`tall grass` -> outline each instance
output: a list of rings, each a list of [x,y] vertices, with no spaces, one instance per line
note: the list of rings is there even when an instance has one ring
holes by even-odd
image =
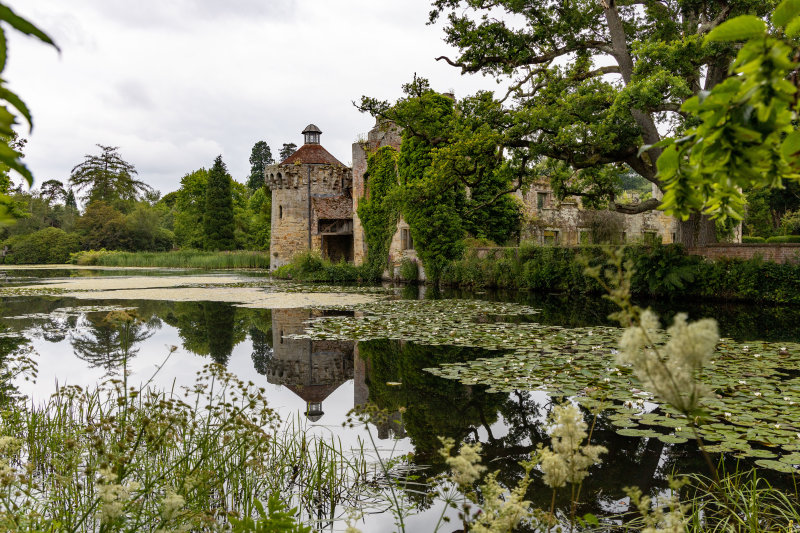
[[[269,269],[270,258],[268,252],[254,251],[235,251],[209,252],[194,250],[185,250],[166,252],[126,252],[101,250],[79,252],[71,255],[71,263],[79,265],[85,265],[119,267],[151,267],[174,268],[213,269],[227,269],[246,268]]]
[[[788,494],[776,489],[754,469],[750,471],[737,471],[722,477],[719,482],[703,476],[690,476],[689,511],[688,531],[712,533],[733,531],[742,532],[786,532],[795,531],[800,522],[800,501],[796,487],[794,494]]]
[[[242,381],[218,365],[207,365],[199,374],[193,387],[182,390],[153,390],[147,386],[128,387],[124,362],[120,377],[87,390],[74,386],[60,388],[49,400],[37,406],[13,401],[0,412],[0,531],[172,531],[225,529],[231,518],[264,518],[262,501],[269,501],[270,514],[284,511],[271,504],[278,500],[302,510],[298,517],[315,524],[340,518],[347,510],[368,504],[371,472],[363,449],[345,450],[338,439],[313,436],[299,420],[285,425],[268,405],[263,389]],[[120,348],[127,354],[134,316],[117,310],[107,317],[120,328]]]

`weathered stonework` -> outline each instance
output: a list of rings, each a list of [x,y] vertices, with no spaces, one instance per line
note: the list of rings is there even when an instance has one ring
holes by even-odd
[[[358,202],[369,193],[369,185],[366,175],[368,155],[385,146],[389,146],[399,151],[401,144],[401,132],[398,127],[390,123],[377,123],[369,132],[366,140],[357,142],[352,145],[353,174],[353,216],[354,238],[354,260],[356,265],[363,264],[366,258],[367,246],[363,227],[357,214]],[[413,244],[409,237],[409,225],[401,218],[397,224],[396,231],[392,238],[389,249],[388,268],[382,276],[386,279],[398,278],[400,265],[405,258],[417,263],[420,280],[425,280],[424,271],[419,263],[416,252],[413,248]]]
[[[534,184],[524,193],[518,192],[517,197],[522,201],[524,218],[521,234],[521,240],[534,242],[540,244],[557,244],[569,246],[591,243],[591,224],[604,223],[608,226],[618,228],[618,242],[657,241],[667,244],[675,241],[677,229],[676,219],[656,210],[633,215],[628,215],[607,211],[598,211],[583,209],[578,201],[570,199],[557,201],[548,182],[539,182]],[[604,222],[598,222],[598,218],[603,218]]]
[[[265,170],[267,187],[272,191],[270,262],[271,270],[291,262],[292,256],[305,251],[316,251],[328,259],[352,261],[352,171],[337,160],[318,144],[306,144],[282,163],[268,166]]]

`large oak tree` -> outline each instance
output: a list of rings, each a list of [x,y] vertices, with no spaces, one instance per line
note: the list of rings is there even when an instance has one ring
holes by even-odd
[[[606,203],[612,209],[629,215],[657,208],[662,187],[655,164],[661,150],[657,148],[641,154],[640,147],[657,143],[665,136],[678,135],[691,124],[680,107],[685,100],[717,85],[726,78],[737,47],[728,43],[704,43],[704,36],[727,19],[745,13],[765,16],[778,2],[749,0],[720,1],[682,0],[434,0],[430,21],[445,20],[445,41],[459,50],[457,56],[437,58],[461,69],[464,74],[478,73],[506,81],[510,89],[494,98],[502,106],[502,112],[491,106],[475,106],[474,113],[487,112],[477,118],[485,125],[480,136],[493,135],[493,153],[506,153],[509,168],[522,184],[547,176],[560,196],[579,195],[591,204]],[[632,170],[656,186],[656,197],[637,203],[623,203],[619,196],[619,175]],[[713,240],[713,224],[694,214],[681,228],[679,239],[689,245]]]

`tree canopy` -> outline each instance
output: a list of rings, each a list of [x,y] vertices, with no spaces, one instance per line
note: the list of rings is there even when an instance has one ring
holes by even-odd
[[[741,0],[733,2],[670,0],[433,0],[430,22],[444,21],[445,41],[459,50],[456,56],[436,58],[460,69],[463,74],[479,73],[505,82],[509,88],[498,95],[481,93],[461,99],[462,123],[475,123],[474,128],[457,130],[441,170],[449,170],[453,179],[468,168],[478,180],[481,166],[500,156],[505,158],[502,172],[513,178],[508,180],[521,186],[546,177],[560,196],[580,196],[590,205],[607,207],[629,215],[657,208],[660,195],[633,204],[620,196],[620,176],[632,170],[662,191],[665,187],[655,163],[664,148],[657,144],[665,136],[679,136],[696,123],[681,106],[688,99],[710,90],[726,79],[737,50],[731,43],[705,41],[703,37],[726,21],[741,14],[764,16],[776,6],[776,1]],[[382,102],[362,98],[361,108],[397,121],[402,128],[415,126]],[[639,152],[644,145],[655,145],[650,151]]]
[[[120,201],[134,201],[152,189],[149,185],[135,178],[138,173],[133,165],[124,160],[118,152],[118,147],[108,146],[97,144],[101,151],[100,155],[85,154],[84,161],[73,168],[69,181],[70,185],[79,191],[85,191],[84,199],[88,202],[100,200],[112,203]]]
[[[264,141],[257,141],[253,147],[250,156],[251,170],[248,178],[247,185],[251,191],[255,191],[263,187],[265,183],[265,166],[275,163],[269,145]]]
[[[293,154],[297,149],[297,145],[294,143],[284,143],[282,147],[279,156],[281,162]]]

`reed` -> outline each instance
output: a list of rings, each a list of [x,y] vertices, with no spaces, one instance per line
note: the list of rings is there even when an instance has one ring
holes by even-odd
[[[209,252],[194,250],[184,250],[165,252],[130,252],[108,251],[100,251],[85,251],[72,254],[71,263],[81,265],[120,267],[149,267],[201,269],[205,270],[226,269],[269,269],[269,252],[255,251],[235,251]]]

